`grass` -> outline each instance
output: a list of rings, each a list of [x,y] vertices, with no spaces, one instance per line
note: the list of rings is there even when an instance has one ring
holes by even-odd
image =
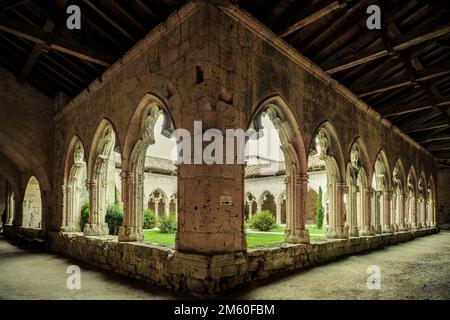
[[[284,236],[285,226],[279,226],[271,230],[271,232],[281,232],[280,234],[260,233],[247,233],[246,236],[247,244],[248,248],[253,248],[267,245],[283,243],[285,239]],[[169,246],[175,246],[175,234],[166,234],[162,233],[158,230],[144,230],[144,238],[145,242]],[[317,229],[315,225],[307,225],[306,227],[309,231],[311,235],[319,235],[319,237],[314,237],[314,240],[325,240],[325,235],[326,231],[323,229]]]

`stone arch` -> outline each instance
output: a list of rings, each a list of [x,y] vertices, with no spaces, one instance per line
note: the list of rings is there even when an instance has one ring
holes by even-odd
[[[262,212],[263,211],[270,211],[276,220],[277,212],[276,197],[269,191],[264,191],[261,195],[259,199],[259,204]]]
[[[22,216],[22,226],[26,228],[41,229],[42,225],[42,196],[41,191],[40,184],[38,180],[35,176],[31,176],[28,181],[25,191],[23,199]]]
[[[165,136],[170,137],[175,127],[173,119],[162,99],[152,94],[146,94],[138,105],[130,122],[124,144],[124,159],[123,168],[121,176],[122,182],[122,191],[124,202],[124,218],[123,225],[119,231],[119,240],[124,241],[142,241],[144,237],[143,232],[144,178],[144,168],[147,148],[151,144],[155,144],[154,132],[156,121],[160,115],[164,115],[164,121],[161,133]]]
[[[257,213],[258,209],[258,205],[255,197],[252,193],[248,192],[245,195],[244,212],[244,216],[246,220],[250,219],[253,215]]]
[[[346,176],[347,192],[345,200],[345,209],[346,221],[348,228],[350,237],[356,237],[359,235],[358,226],[357,199],[358,200],[357,172],[353,166],[349,162],[347,165]]]
[[[417,229],[417,176],[415,170],[413,166],[411,166],[408,174],[407,183],[407,198],[406,219],[407,225],[409,230],[413,230]]]
[[[392,178],[393,196],[392,217],[392,221],[393,227],[395,231],[406,231],[405,212],[405,200],[407,199],[406,188],[406,180],[404,167],[401,159],[398,159],[395,164],[393,169]]]
[[[255,109],[249,121],[248,128],[257,130],[262,129],[261,116],[267,115],[277,130],[281,141],[281,149],[284,155],[286,167],[286,209],[287,213],[286,226],[286,241],[296,243],[300,242],[309,243],[309,234],[305,227],[304,223],[306,207],[307,181],[307,158],[304,140],[300,129],[292,112],[290,107],[281,96],[277,95],[268,98],[261,102]]]
[[[350,225],[353,230],[353,236],[360,235],[372,235],[371,224],[371,201],[373,193],[370,182],[373,176],[368,174],[372,169],[369,160],[367,150],[364,143],[361,138],[357,138],[350,147],[349,156],[351,170],[356,178],[356,185],[354,185],[353,194],[354,202],[356,210],[353,220],[357,225]]]
[[[428,202],[427,195],[427,184],[425,175],[423,171],[422,170],[417,186],[417,224],[418,228],[425,228],[427,225],[427,200]]]
[[[430,227],[436,227],[436,191],[433,176],[430,176],[429,180],[428,181],[428,186],[427,193],[428,191],[427,199],[428,197],[427,216],[428,220],[427,222],[427,226]]]
[[[372,186],[375,192],[373,198],[371,214],[371,225],[375,233],[389,233],[394,231],[391,222],[391,209],[392,193],[391,176],[388,159],[383,149],[381,149],[377,154],[373,168],[373,175]]]
[[[343,209],[345,185],[342,180],[345,174],[343,155],[341,144],[334,128],[330,122],[326,121],[317,128],[310,143],[310,150],[314,148],[319,155],[321,160],[324,161],[327,175],[327,192],[328,197],[326,207],[327,237],[332,238],[348,238],[348,230],[345,226],[344,207]]]
[[[168,211],[169,209],[169,214],[173,214],[177,216],[178,216],[177,211],[177,193],[175,193],[171,195],[169,201],[169,206]]]
[[[167,196],[163,190],[159,188],[158,188],[154,190],[153,190],[150,195],[148,199],[148,208],[153,211],[156,215],[160,217],[168,215],[169,211],[168,212],[169,207],[168,206],[168,200]]]
[[[80,231],[82,226],[81,215],[81,207],[83,202],[88,200],[88,197],[85,185],[87,177],[85,154],[85,149],[81,140],[76,134],[71,140],[66,155],[64,174],[63,198],[64,204],[64,211],[61,226],[62,230],[68,232],[73,232]]]
[[[85,235],[94,236],[106,235],[109,234],[108,226],[105,222],[106,211],[107,207],[108,173],[108,167],[110,162],[114,160],[114,149],[120,149],[116,132],[111,122],[104,118],[100,123],[93,138],[88,160],[88,178],[87,185],[89,193],[90,214],[88,223],[85,225],[84,230]]]

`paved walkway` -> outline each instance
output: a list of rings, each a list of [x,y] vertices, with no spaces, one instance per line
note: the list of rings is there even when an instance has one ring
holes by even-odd
[[[276,279],[260,281],[245,288],[227,293],[224,298],[247,299],[424,299],[450,299],[450,233],[441,233],[365,254],[344,258],[337,261]],[[0,299],[169,299],[190,298],[186,295],[152,287],[144,283],[123,277],[56,255],[45,253],[32,253],[19,249],[0,238]],[[66,289],[67,267],[75,263],[81,267],[82,290],[70,290]],[[378,265],[381,271],[381,288],[377,290],[367,290],[367,268],[371,265]]]

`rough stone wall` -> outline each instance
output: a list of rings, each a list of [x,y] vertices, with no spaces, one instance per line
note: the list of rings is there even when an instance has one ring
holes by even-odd
[[[438,224],[440,228],[450,229],[450,169],[438,169],[438,183],[437,196],[438,200],[437,211]]]
[[[54,105],[52,99],[28,84],[19,84],[13,75],[0,67],[0,118],[1,122],[0,131],[0,172],[13,186],[16,196],[16,207],[19,225],[21,221],[21,203],[29,178],[34,175],[39,181],[43,190],[44,197],[43,224],[48,225],[54,215],[52,204],[53,200],[51,192],[51,186],[53,163],[53,138],[54,128],[53,123]]]

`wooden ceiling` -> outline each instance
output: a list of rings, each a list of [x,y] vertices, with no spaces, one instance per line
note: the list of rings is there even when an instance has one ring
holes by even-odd
[[[450,2],[442,0],[231,0],[246,10],[323,69],[436,156],[443,164],[450,162]],[[0,0],[0,65],[16,74],[20,82],[25,80],[52,97],[61,92],[72,98],[104,71],[110,63],[119,58],[141,38],[187,1],[181,0]],[[78,4],[82,13],[82,30],[69,32],[65,27],[65,7],[69,4]],[[370,30],[366,28],[367,7],[372,4],[378,4],[382,11],[382,30]]]

